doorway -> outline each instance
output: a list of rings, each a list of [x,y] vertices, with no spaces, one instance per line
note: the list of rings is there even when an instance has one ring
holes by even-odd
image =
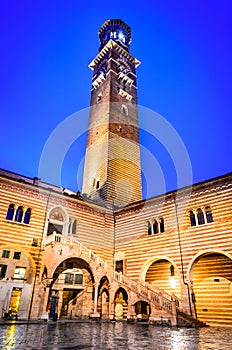
[[[17,318],[20,302],[22,292],[22,288],[13,287],[13,288],[10,300],[8,312],[9,314],[9,318]]]

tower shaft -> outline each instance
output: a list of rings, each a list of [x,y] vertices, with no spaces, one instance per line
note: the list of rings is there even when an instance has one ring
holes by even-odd
[[[129,54],[130,28],[120,20],[105,21],[99,31],[99,35],[101,42],[100,52],[91,63],[90,67],[93,71],[90,111],[84,173],[82,192],[94,200],[102,200],[107,203],[113,204],[117,206],[122,206],[142,199],[140,153],[137,102],[136,71],[139,61]]]

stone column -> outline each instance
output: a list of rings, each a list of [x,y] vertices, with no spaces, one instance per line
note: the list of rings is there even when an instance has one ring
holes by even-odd
[[[58,303],[57,308],[58,318],[60,318],[61,308],[62,308],[63,296],[63,290],[59,290],[58,293]]]
[[[133,305],[129,305],[128,303],[128,308],[127,319],[129,322],[133,322],[137,319],[135,310],[135,306]]]
[[[192,314],[193,317],[197,318],[196,305],[195,292],[194,294],[193,282],[191,281],[189,281],[189,289],[190,299]]]
[[[188,290],[188,286],[182,282],[181,285],[181,299],[183,311],[188,314],[191,314],[190,310],[189,299]]]
[[[171,324],[172,326],[176,326],[177,324],[177,317],[176,302],[176,298],[174,294],[172,294],[171,301],[172,311]]]
[[[94,312],[90,317],[94,319],[100,318],[100,314],[97,313],[98,297],[98,291],[99,283],[97,282],[98,283],[94,283]]]
[[[44,298],[43,307],[42,312],[41,319],[44,319],[46,321],[48,320],[48,316],[47,307],[49,295],[50,289],[50,284],[45,286],[47,287],[46,288]]]

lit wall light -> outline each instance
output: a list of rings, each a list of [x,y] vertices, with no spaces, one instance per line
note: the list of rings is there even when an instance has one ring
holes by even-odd
[[[175,288],[176,286],[176,282],[175,277],[170,277],[169,282],[169,283],[172,288]]]

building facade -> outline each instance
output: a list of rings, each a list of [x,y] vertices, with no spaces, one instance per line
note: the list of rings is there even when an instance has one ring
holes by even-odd
[[[137,102],[136,68],[140,62],[130,54],[131,30],[122,20],[110,20],[105,22],[99,30],[100,46],[99,53],[89,66],[93,69],[89,126],[82,195],[43,182],[37,178],[30,178],[3,170],[0,171],[0,308],[3,318],[35,319],[78,318],[97,318],[113,320],[148,320],[155,323],[182,324],[196,324],[196,318],[208,324],[232,326],[232,173],[149,199],[142,198]]]

